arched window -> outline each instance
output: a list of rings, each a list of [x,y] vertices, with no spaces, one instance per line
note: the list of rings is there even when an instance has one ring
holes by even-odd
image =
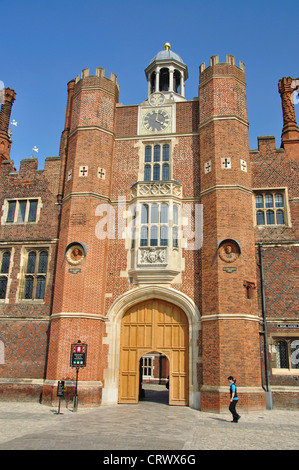
[[[262,211],[257,211],[256,215],[257,217],[257,225],[264,225],[265,221],[264,220],[264,212]]]
[[[160,179],[160,166],[159,164],[155,164],[153,168],[153,180],[155,181],[159,181]]]
[[[170,157],[170,145],[165,143],[163,144],[158,144],[146,145],[144,149],[144,181],[167,181],[171,178]]]
[[[10,257],[10,252],[4,252],[2,257],[1,274],[7,274],[9,273]]]
[[[280,208],[283,207],[283,196],[280,194],[275,194],[275,206],[276,208]]]
[[[181,72],[175,69],[173,77],[174,81],[174,92],[176,93],[180,93],[180,88],[181,76]]]
[[[284,212],[280,209],[276,211],[277,224],[284,224]]]
[[[266,213],[267,226],[268,225],[273,225],[275,223],[274,218],[274,211],[272,210],[268,210]]]
[[[154,226],[151,226],[150,235],[150,245],[154,247],[157,246],[158,246],[158,227],[156,225],[152,225]]]
[[[169,180],[169,164],[165,163],[164,162],[162,169],[162,180],[165,181]]]
[[[7,284],[8,280],[6,276],[1,276],[0,279],[0,299],[5,299],[6,297]]]
[[[173,220],[172,239],[172,244],[174,248],[178,248],[179,227],[179,206],[175,204],[174,206],[173,204]]]
[[[151,146],[146,146],[145,149],[145,162],[151,162],[151,152],[152,150]]]
[[[143,224],[147,224],[149,219],[148,218],[149,210],[149,206],[147,204],[143,204],[142,206],[141,215],[141,223]]]
[[[154,162],[159,162],[160,160],[160,145],[155,145],[154,148]]]
[[[159,246],[168,246],[169,234],[171,235],[171,228],[169,228],[169,205],[166,203],[153,203],[151,204],[142,204],[141,207],[140,242],[140,246],[150,246],[154,247]],[[178,247],[178,205],[173,205],[174,211],[172,226],[173,246]]]
[[[141,233],[140,246],[147,246],[148,244],[148,227],[146,226],[142,226],[141,229]]]
[[[0,299],[5,299],[7,294],[8,277],[10,265],[10,252],[8,251],[3,252],[3,254],[0,250],[0,261],[1,267],[0,271],[2,275],[1,274],[0,281]]]
[[[167,246],[168,244],[168,227],[167,225],[163,225],[162,227],[161,225],[160,242],[161,246]]]
[[[161,210],[160,221],[163,225],[163,223],[168,223],[168,205],[164,203],[162,203],[161,206]]]
[[[160,75],[159,90],[162,91],[169,91],[169,72],[168,68],[162,68],[160,71]]]
[[[46,273],[47,271],[48,254],[46,251],[42,251],[39,256],[39,262],[38,273]]]
[[[28,253],[27,260],[27,264],[25,267],[25,277],[23,286],[24,286],[23,298],[28,300],[31,299],[43,300],[45,295],[46,279],[48,268],[48,251],[44,249],[42,250],[33,250]]]
[[[25,286],[25,299],[33,299],[33,280],[34,280],[33,276],[28,276],[26,277]]]
[[[38,276],[37,278],[36,293],[35,298],[38,299],[42,299],[44,298],[45,288],[45,277],[43,276]]]
[[[29,253],[28,258],[27,269],[27,273],[33,273],[35,272],[36,254],[36,253],[37,252],[33,251]]]
[[[145,165],[144,172],[144,181],[150,181],[151,179],[151,166],[149,165]]]
[[[173,227],[173,239],[172,243],[174,248],[178,248],[178,227]]]
[[[266,208],[272,208],[273,206],[273,198],[272,194],[266,194],[265,199],[265,204]]]
[[[151,223],[155,223],[155,224],[159,223],[159,208],[158,204],[152,204],[151,207],[151,214],[150,219]]]
[[[168,144],[164,144],[163,147],[163,156],[162,158],[163,162],[168,162],[169,160],[169,146]]]
[[[156,72],[153,72],[151,75],[150,79],[151,87],[151,93],[153,93],[157,90],[155,90],[156,82]]]
[[[279,192],[267,190],[267,191],[255,195],[256,221],[256,225],[285,225],[287,222],[287,213],[285,205],[285,196]]]
[[[255,197],[256,203],[256,208],[263,208],[263,196],[261,195],[256,195],[256,199]]]

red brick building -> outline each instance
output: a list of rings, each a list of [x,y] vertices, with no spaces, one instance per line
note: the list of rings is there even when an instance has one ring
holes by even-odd
[[[169,404],[186,405],[205,411],[220,411],[228,406],[228,375],[237,376],[240,407],[257,410],[266,406],[297,407],[299,398],[298,232],[298,184],[299,134],[294,112],[294,98],[299,82],[289,77],[278,81],[282,101],[283,125],[281,145],[278,149],[272,136],[258,137],[258,150],[249,150],[244,63],[236,65],[234,56],[228,55],[224,64],[214,55],[208,67],[200,65],[198,97],[189,102],[185,97],[185,83],[188,78],[187,66],[167,43],[145,69],[147,97],[140,105],[125,106],[119,103],[119,86],[115,74],[107,78],[103,69],[97,68],[94,76],[86,69],[68,84],[65,127],[62,133],[59,156],[46,158],[44,170],[37,170],[36,158],[22,160],[18,172],[10,158],[9,119],[16,92],[6,87],[0,114],[1,203],[0,268],[0,390],[2,398],[21,399],[41,399],[44,404],[56,401],[57,380],[65,380],[69,399],[74,395],[76,369],[71,352],[72,345],[80,341],[86,353],[84,367],[80,367],[78,389],[80,402],[91,404],[137,403],[141,365],[149,371],[150,358],[166,357],[169,376]]]

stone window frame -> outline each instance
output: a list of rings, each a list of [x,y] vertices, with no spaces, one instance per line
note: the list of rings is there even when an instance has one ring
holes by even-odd
[[[12,248],[8,247],[3,247],[1,248],[0,249],[0,279],[5,278],[6,280],[5,294],[3,298],[0,298],[0,303],[5,303],[8,301],[10,278],[12,266],[13,251]],[[5,272],[5,267],[3,264],[3,258],[5,253],[9,253],[9,259],[8,268]]]
[[[21,265],[20,280],[19,287],[17,295],[17,302],[24,303],[45,303],[45,298],[49,275],[50,250],[50,246],[46,246],[29,246],[23,247],[21,258]],[[43,252],[47,252],[47,264],[45,272],[39,272],[38,270],[40,263],[40,254]],[[42,298],[37,298],[37,286],[39,277],[44,277],[44,290]],[[34,270],[34,272],[28,272],[28,266],[29,256],[31,252],[35,252],[36,256]],[[29,277],[33,278],[32,294],[32,298],[26,298],[26,281]]]
[[[132,228],[133,232],[132,237],[132,248],[139,247],[147,247],[151,248],[160,247],[168,247],[178,249],[179,247],[180,232],[181,226],[181,205],[176,202],[171,202],[167,200],[150,200],[140,201],[134,209],[134,213],[132,215]],[[157,244],[151,244],[151,231],[152,227],[157,227],[158,238],[157,239]],[[158,221],[152,221],[151,217],[153,208],[153,206],[158,206]],[[147,228],[147,244],[142,244],[142,236],[143,228]],[[162,236],[162,228],[167,227],[167,243],[161,243],[161,240],[165,240]],[[162,220],[162,206],[167,206],[167,221]],[[147,221],[143,221],[143,207],[148,206]]]
[[[42,201],[40,197],[28,197],[26,198],[9,198],[5,199],[2,207],[3,213],[1,220],[1,225],[7,225],[11,226],[29,224],[36,224],[39,222],[42,205]],[[37,201],[37,204],[35,216],[35,220],[29,221],[30,205],[30,201]],[[8,216],[9,212],[9,204],[15,202],[16,204],[14,211],[14,216],[12,221],[7,221]],[[20,203],[26,201],[25,211],[24,216],[24,220],[18,220],[20,212]]]
[[[148,182],[159,181],[170,181],[172,176],[172,156],[171,141],[167,139],[163,139],[158,141],[147,141],[143,143],[144,147],[143,152],[143,181]],[[168,178],[164,178],[164,169],[167,164],[168,171]],[[164,149],[168,145],[168,159],[163,159],[165,158]],[[157,159],[157,148],[159,148],[159,153],[160,157],[161,158]],[[149,147],[151,149],[150,156],[150,161],[148,151]],[[159,177],[157,179],[157,169],[159,173]],[[149,177],[146,175],[149,171]]]
[[[254,222],[254,226],[260,228],[271,227],[269,228],[277,227],[275,228],[281,227],[290,226],[289,206],[288,201],[288,192],[286,187],[279,187],[275,188],[253,188],[253,204]],[[276,196],[278,195],[282,196],[282,206],[276,206]],[[277,217],[278,212],[282,212],[284,220],[283,223],[277,223],[278,218]],[[273,205],[267,207],[266,200],[267,196],[272,196]],[[256,207],[257,202],[256,199],[257,196],[261,196],[263,205],[260,207]],[[273,216],[274,223],[269,223],[267,219],[267,214],[270,215],[270,211]],[[263,224],[258,222],[258,216],[259,212],[263,214]]]
[[[271,356],[271,371],[273,375],[299,375],[299,362],[296,368],[292,368],[292,364],[291,357],[294,352],[299,361],[299,333],[295,333],[294,331],[289,331],[282,334],[273,334],[270,338],[269,345]],[[283,343],[286,349],[286,355],[287,367],[282,367],[278,366],[278,355],[277,346],[279,342]],[[294,341],[298,342],[294,351],[291,350],[291,345]]]
[[[154,376],[153,371],[154,373],[154,355],[152,355],[146,354],[142,356],[142,362],[141,366],[142,370],[142,378],[149,379],[153,378]],[[144,371],[150,369],[150,374],[145,374]]]

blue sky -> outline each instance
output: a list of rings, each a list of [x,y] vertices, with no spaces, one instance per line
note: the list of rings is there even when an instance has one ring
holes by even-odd
[[[298,3],[284,4],[276,0],[244,1],[158,0],[115,0],[110,2],[98,0],[5,1],[0,0],[1,27],[0,31],[1,45],[0,79],[6,87],[14,88],[17,94],[11,117],[19,124],[13,127],[13,142],[11,156],[17,168],[21,159],[31,157],[33,145],[38,147],[39,168],[43,169],[45,157],[58,155],[60,138],[64,126],[67,82],[81,73],[82,69],[88,67],[93,74],[96,67],[104,67],[108,78],[111,71],[117,75],[120,86],[120,102],[126,105],[141,103],[147,96],[147,86],[144,71],[154,55],[162,49],[165,42],[170,42],[173,50],[181,56],[188,67],[189,77],[186,83],[186,96],[188,100],[198,95],[199,66],[204,61],[208,66],[211,55],[219,55],[221,61],[225,61],[226,54],[234,54],[237,65],[240,60],[245,63],[246,74],[250,148],[257,148],[257,135],[274,135],[279,148],[282,125],[281,103],[277,85],[279,79],[284,76],[299,77],[298,44]],[[296,107],[297,120],[299,113],[299,103]]]

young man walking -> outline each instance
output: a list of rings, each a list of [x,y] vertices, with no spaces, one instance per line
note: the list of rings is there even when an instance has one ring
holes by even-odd
[[[230,383],[230,401],[229,410],[232,414],[233,418],[232,422],[237,423],[241,416],[237,413],[236,408],[237,402],[238,404],[237,388],[235,384],[236,380],[233,376],[229,376],[228,379]]]

